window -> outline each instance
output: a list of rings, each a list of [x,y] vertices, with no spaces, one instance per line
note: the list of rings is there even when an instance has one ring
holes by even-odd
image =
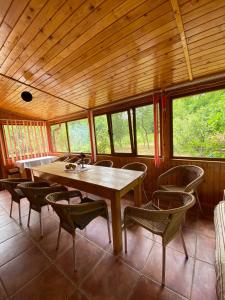
[[[64,123],[59,123],[61,124],[56,124],[51,126],[51,134],[53,150],[55,152],[67,152],[69,151],[68,146],[67,135],[66,128],[66,124]]]
[[[100,115],[102,116],[97,116],[94,118],[95,126],[96,143],[97,149],[97,153],[100,154],[110,154],[111,152],[109,135],[108,130],[107,116],[105,115]]]
[[[190,96],[180,98],[173,101],[173,152],[174,156],[193,157],[225,158],[225,90],[218,90],[216,91],[208,92]]]
[[[136,129],[137,149],[137,154],[140,155],[154,155],[154,120],[153,109],[153,105],[148,105],[136,108],[135,112],[136,116]]]
[[[29,124],[23,124],[22,126],[20,121],[13,121],[13,125],[10,123],[6,125],[3,125],[4,134],[6,143],[7,154],[8,158],[17,158],[22,159],[22,157],[26,156],[41,155],[45,155],[49,152],[46,126],[42,124],[38,126],[37,122],[30,124],[33,122],[29,122]]]
[[[67,123],[68,129],[68,134],[70,147],[70,151],[73,152],[81,152],[90,153],[90,137],[88,119],[80,119],[82,120],[78,120],[72,121]]]
[[[129,112],[125,111],[123,112],[115,113],[111,115],[112,119],[112,129],[113,135],[114,151],[118,153],[131,153],[131,143],[129,127],[128,113]]]

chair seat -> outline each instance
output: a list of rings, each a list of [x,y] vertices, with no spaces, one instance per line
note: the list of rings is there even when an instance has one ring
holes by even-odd
[[[130,217],[131,220],[145,228],[145,229],[150,230],[154,233],[160,235],[164,232],[165,229],[168,224],[168,219],[165,219],[165,221],[157,222],[152,221],[139,217],[135,216]],[[142,208],[150,210],[160,210],[150,202],[143,206],[142,207]]]
[[[184,192],[184,191],[186,187],[184,186],[168,185],[160,185],[159,188],[160,190],[169,191]]]

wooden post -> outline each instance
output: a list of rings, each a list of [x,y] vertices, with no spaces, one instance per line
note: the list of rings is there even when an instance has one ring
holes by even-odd
[[[49,148],[49,151],[50,155],[53,151],[52,143],[51,136],[51,132],[50,125],[47,121],[46,124],[47,136]]]
[[[90,136],[91,152],[91,158],[93,164],[96,160],[96,146],[95,139],[94,126],[94,122],[93,113],[92,111],[88,111],[88,118],[89,128]]]

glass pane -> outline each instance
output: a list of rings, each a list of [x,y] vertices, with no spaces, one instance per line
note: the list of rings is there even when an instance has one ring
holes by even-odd
[[[96,116],[94,120],[95,122],[95,132],[96,136],[97,152],[100,154],[109,154],[111,153],[110,142],[108,131],[107,117],[106,115],[102,115],[100,116]]]
[[[66,131],[66,127],[65,123],[60,123],[62,124],[56,124],[51,126],[51,134],[53,149],[53,151],[58,152],[68,152],[68,144]]]
[[[214,91],[180,98],[173,101],[173,152],[174,156],[195,157],[225,158],[225,90]]]
[[[90,153],[90,137],[89,130],[88,119],[81,119],[83,120],[78,120],[72,121],[67,123],[70,146],[71,152],[79,152]]]
[[[127,111],[123,111],[125,112],[121,112],[112,114],[112,122],[113,138],[114,148],[115,152],[120,153],[131,153],[131,146],[129,130],[128,115]]]
[[[136,108],[136,125],[137,145],[137,154],[140,155],[154,155],[154,122],[153,105],[147,105],[140,107]]]
[[[5,135],[8,154],[9,157],[23,156],[28,155],[37,154],[41,154],[49,152],[48,148],[47,133],[45,126],[19,125],[9,125],[3,125]]]

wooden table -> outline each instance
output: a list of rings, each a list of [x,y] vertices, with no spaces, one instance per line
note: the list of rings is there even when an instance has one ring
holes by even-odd
[[[142,192],[141,187],[143,172],[130,170],[97,166],[87,166],[88,170],[78,173],[68,173],[64,171],[65,162],[55,162],[50,164],[31,168],[34,180],[38,177],[50,181],[59,183],[71,187],[111,200],[111,201],[113,244],[114,252],[118,253],[122,250],[121,207],[121,199],[126,193],[132,189],[134,189],[135,206],[140,206],[141,202]]]

